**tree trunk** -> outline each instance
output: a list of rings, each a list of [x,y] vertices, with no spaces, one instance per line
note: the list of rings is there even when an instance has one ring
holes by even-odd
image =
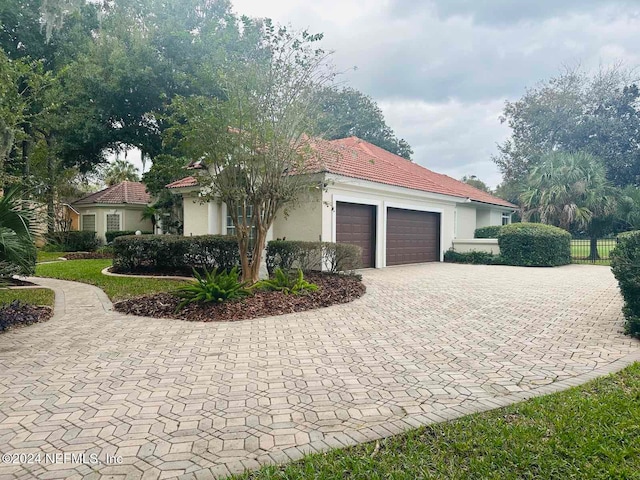
[[[250,270],[247,280],[252,285],[260,280],[260,269],[262,257],[266,242],[266,235],[267,231],[263,227],[258,227],[256,230],[256,240],[253,249]]]
[[[46,137],[47,149],[47,177],[48,182],[47,189],[47,230],[49,234],[53,234],[55,231],[55,159],[53,149],[53,139],[49,136]]]
[[[600,258],[598,251],[597,244],[597,237],[591,237],[590,240],[590,252],[589,259],[593,261],[599,260]]]

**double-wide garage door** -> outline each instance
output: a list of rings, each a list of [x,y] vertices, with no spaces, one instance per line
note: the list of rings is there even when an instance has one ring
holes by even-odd
[[[387,210],[386,257],[386,265],[395,265],[436,261],[440,261],[440,214],[436,213],[390,208]],[[336,206],[336,241],[340,243],[346,243],[358,245],[362,248],[362,267],[375,267],[376,233],[376,206],[368,205],[338,202]]]

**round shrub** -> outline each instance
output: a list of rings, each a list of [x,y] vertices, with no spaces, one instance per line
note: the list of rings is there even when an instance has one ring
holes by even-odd
[[[477,228],[474,233],[474,238],[478,238],[480,239],[484,238],[497,239],[500,232],[502,228],[502,224],[498,226],[489,226],[485,227]]]
[[[536,223],[517,223],[503,226],[498,236],[498,242],[500,249],[500,254],[505,264],[519,266],[557,266],[571,263],[571,235],[565,230],[552,226]]]
[[[619,283],[620,288],[625,304],[623,310],[626,320],[625,329],[628,334],[635,336],[640,337],[640,231],[633,231],[620,234],[618,237],[618,243],[616,247],[611,253],[611,264],[613,273]]]

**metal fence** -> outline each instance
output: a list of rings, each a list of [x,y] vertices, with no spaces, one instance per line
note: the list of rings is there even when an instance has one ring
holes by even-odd
[[[572,263],[580,263],[601,264],[608,265],[610,260],[610,253],[617,243],[617,238],[606,238],[604,239],[591,240],[589,239],[573,239],[571,245]]]

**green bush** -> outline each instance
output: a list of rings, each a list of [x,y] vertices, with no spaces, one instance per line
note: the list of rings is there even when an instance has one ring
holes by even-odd
[[[489,226],[485,227],[477,228],[474,233],[474,238],[484,238],[497,239],[500,232],[502,228],[502,225],[498,226]]]
[[[327,242],[316,242],[294,241],[277,240],[268,242],[266,252],[266,263],[269,274],[273,275],[277,268],[287,271],[298,268],[304,271],[322,270],[323,260],[326,270],[332,273],[353,271],[361,266],[361,248],[355,245]]]
[[[503,226],[498,236],[498,241],[500,249],[500,255],[506,264],[520,266],[557,266],[571,263],[571,235],[566,231],[556,227],[537,223],[517,223]]]
[[[114,260],[112,269],[116,272],[165,272],[188,273],[195,269],[202,271],[215,269],[229,271],[240,264],[240,257],[236,237],[209,235],[187,237],[170,235],[141,235],[115,237],[113,244]]]
[[[110,231],[105,233],[106,242],[109,243],[113,242],[114,239],[121,236],[126,236],[135,235],[136,231],[127,230],[125,231]],[[147,231],[142,231],[141,234],[145,235],[149,235],[153,234],[153,232]]]
[[[59,249],[56,251],[71,252],[93,252],[100,246],[101,242],[96,236],[96,232],[88,231],[69,231],[65,232],[56,232],[46,235],[47,244],[52,248]]]
[[[472,251],[463,253],[457,252],[451,249],[445,252],[444,257],[444,261],[450,263],[478,264],[491,265],[503,265],[504,261],[501,256],[492,254],[487,252]]]
[[[302,269],[298,269],[296,274],[287,273],[280,268],[276,268],[273,279],[263,280],[254,285],[255,289],[281,292],[285,294],[294,294],[296,295],[308,292],[317,291],[318,286],[305,280]]]
[[[247,282],[240,282],[239,277],[238,268],[234,267],[229,271],[222,270],[220,271],[214,268],[211,272],[205,270],[201,276],[195,269],[193,273],[196,283],[183,286],[179,288],[175,291],[175,295],[182,299],[177,307],[176,312],[188,305],[194,303],[206,304],[207,303],[220,303],[224,301],[241,298],[251,294],[247,287]]]
[[[623,310],[626,319],[625,330],[629,334],[640,338],[640,231],[633,231],[620,234],[618,237],[618,243],[611,253],[611,265],[613,273],[619,283],[620,288],[625,304]]]

